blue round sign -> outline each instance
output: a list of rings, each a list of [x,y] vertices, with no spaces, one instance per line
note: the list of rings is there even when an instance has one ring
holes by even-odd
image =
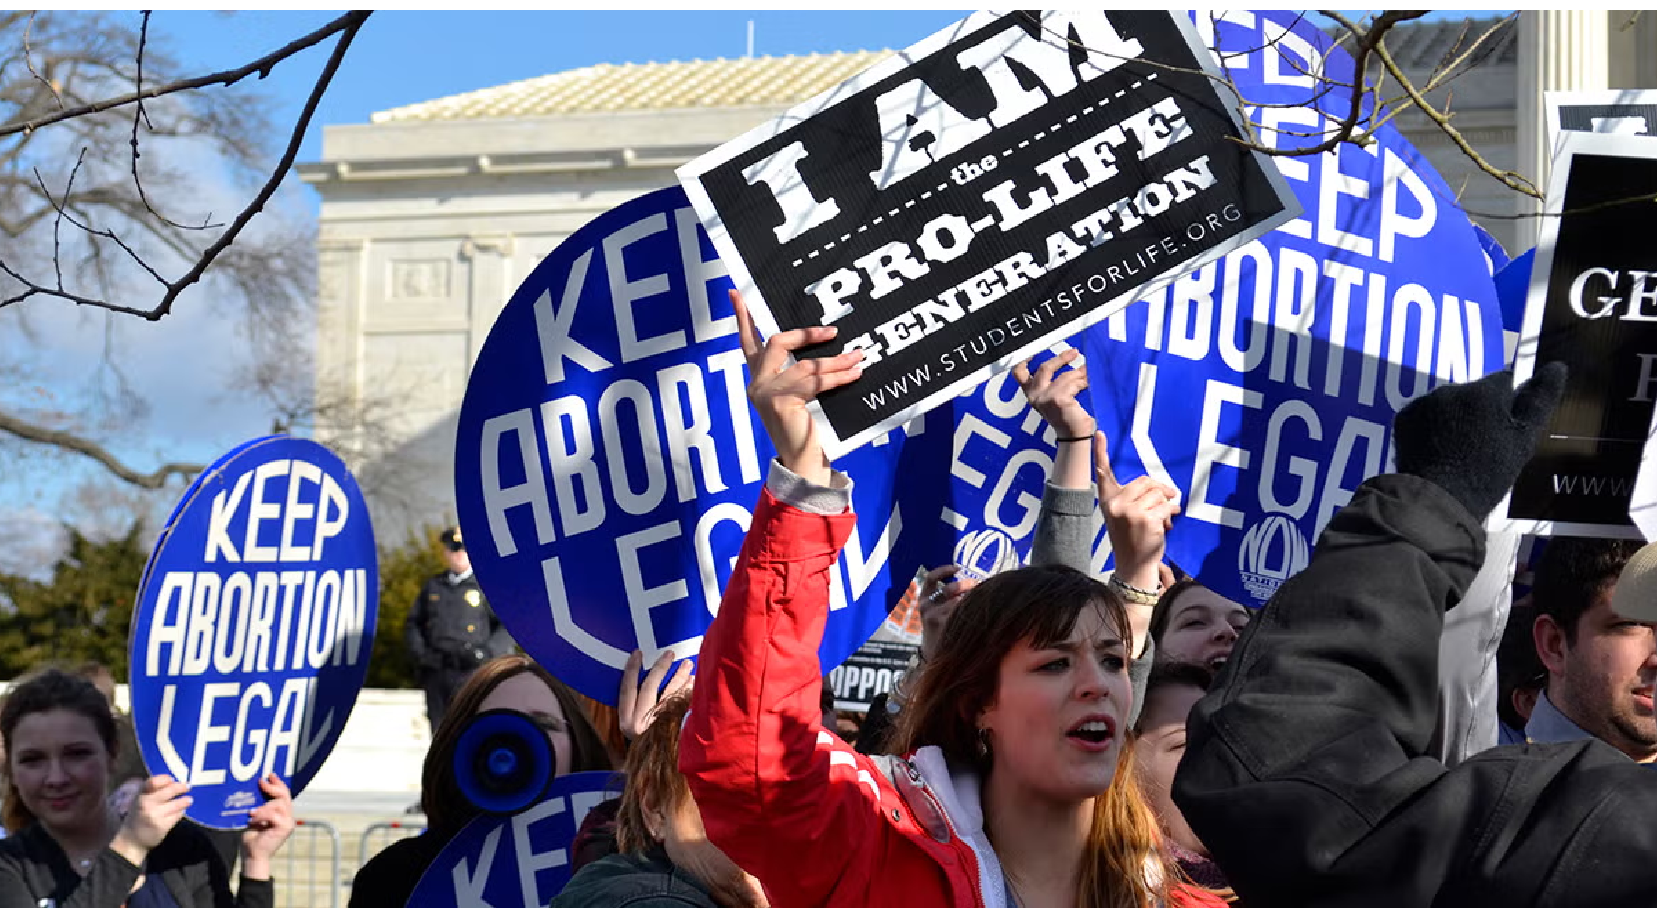
[[[732,284],[680,188],[650,192],[601,216],[565,240],[529,276],[496,320],[470,377],[459,417],[455,465],[458,513],[478,579],[514,639],[544,666],[581,693],[613,705],[629,652],[642,648],[648,664],[665,648],[681,659],[695,657],[733,567],[774,454],[746,397],[747,374],[727,293]],[[857,528],[831,570],[830,611],[819,655],[824,674],[846,659],[891,615],[917,570],[949,563],[959,546],[988,529],[1003,535],[1020,558],[1027,556],[1042,485],[1052,461],[1052,434],[1005,374],[835,462],[853,481]]]
[[[537,803],[511,816],[480,815],[472,820],[443,849],[420,878],[405,906],[444,908],[469,907],[542,907],[563,889],[571,875],[570,850],[585,816],[595,805],[620,796],[625,778],[620,772],[577,772],[555,779]]]
[[[191,786],[189,818],[213,828],[245,827],[249,812],[264,801],[257,782],[266,773],[278,773],[297,797],[322,765],[344,726],[366,674],[378,612],[377,554],[367,507],[355,481],[338,457],[316,443],[285,435],[256,439],[226,453],[193,484],[172,513],[145,570],[133,622],[129,659],[132,714],[144,761],[151,773],[167,773]]]
[[[1445,183],[1396,130],[1386,125],[1368,148],[1346,143],[1327,153],[1274,159],[1304,207],[1304,215],[1087,330],[1083,347],[1092,366],[1090,398],[1101,428],[1112,433],[1112,461],[1119,480],[1149,474],[1179,488],[1183,507],[1169,534],[1168,556],[1210,588],[1247,606],[1262,605],[1286,578],[1305,566],[1318,533],[1364,479],[1392,468],[1390,425],[1398,408],[1439,384],[1478,378],[1502,365],[1501,313],[1484,246]],[[1199,32],[1215,36],[1221,68],[1234,80],[1264,144],[1280,149],[1313,146],[1344,117],[1347,94],[1319,92],[1318,73],[1340,83],[1352,80],[1352,58],[1293,12],[1194,13]]]

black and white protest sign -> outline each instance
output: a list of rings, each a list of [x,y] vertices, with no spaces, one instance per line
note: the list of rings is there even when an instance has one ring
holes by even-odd
[[[1519,475],[1506,514],[1521,530],[1604,537],[1640,537],[1629,518],[1630,499],[1657,396],[1657,248],[1651,244],[1650,227],[1657,224],[1657,138],[1634,135],[1565,132],[1556,152],[1528,297],[1515,368],[1516,382],[1528,379],[1536,367],[1558,359],[1569,365],[1570,376],[1564,398],[1533,459]]]
[[[980,12],[681,168],[678,176],[764,334],[806,326],[836,324],[837,340],[795,353],[805,359],[860,349],[865,355],[861,380],[823,396],[814,405],[830,457],[837,457],[1298,215],[1298,205],[1270,159],[1236,145],[1235,99],[1218,85],[1211,59],[1186,18],[1166,12]]]

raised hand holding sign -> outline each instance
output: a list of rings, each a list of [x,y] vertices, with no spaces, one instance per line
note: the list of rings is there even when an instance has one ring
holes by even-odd
[[[780,464],[814,484],[825,485],[829,479],[829,466],[816,431],[816,420],[807,405],[824,392],[861,377],[861,351],[853,350],[840,355],[789,362],[792,351],[833,340],[837,331],[831,326],[808,327],[781,332],[762,342],[739,292],[732,290],[730,295],[740,331],[742,350],[751,374],[746,394],[759,413]]]

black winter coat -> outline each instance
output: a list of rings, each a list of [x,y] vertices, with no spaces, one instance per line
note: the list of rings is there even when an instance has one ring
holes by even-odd
[[[0,907],[123,907],[138,876],[148,873],[152,882],[158,877],[181,907],[274,907],[273,882],[242,877],[237,892],[232,894],[225,862],[214,848],[204,828],[182,819],[149,855],[142,869],[107,847],[101,851],[84,878],[74,871],[58,843],[38,824],[0,840]]]
[[[1194,707],[1188,725],[1188,745],[1173,787],[1173,798],[1243,900],[1252,905],[1482,906],[1649,905],[1657,898],[1657,771],[1645,769],[1601,741],[1497,747],[1448,769],[1430,754],[1437,690],[1437,651],[1443,616],[1474,578],[1485,550],[1483,526],[1440,487],[1413,476],[1389,473],[1367,481],[1326,527],[1307,569],[1288,580],[1242,636],[1213,691]]]
[[[494,614],[475,577],[470,575],[458,583],[451,583],[447,574],[443,573],[427,579],[409,613],[405,627],[405,640],[411,657],[419,669],[471,671],[489,659],[512,652],[513,641],[505,628]]]
[[[658,907],[720,907],[693,877],[674,866],[659,847],[644,856],[615,853],[588,864],[573,875],[562,891],[550,901],[548,907],[594,908]]]

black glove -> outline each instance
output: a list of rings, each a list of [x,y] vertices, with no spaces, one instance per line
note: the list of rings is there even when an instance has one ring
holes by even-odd
[[[1568,373],[1566,365],[1556,361],[1544,365],[1520,389],[1514,390],[1511,371],[1502,371],[1468,383],[1443,386],[1406,405],[1394,419],[1395,460],[1398,472],[1425,478],[1452,495],[1477,519],[1484,520],[1513,485],[1521,469],[1533,454],[1540,432],[1553,413],[1561,397]]]

